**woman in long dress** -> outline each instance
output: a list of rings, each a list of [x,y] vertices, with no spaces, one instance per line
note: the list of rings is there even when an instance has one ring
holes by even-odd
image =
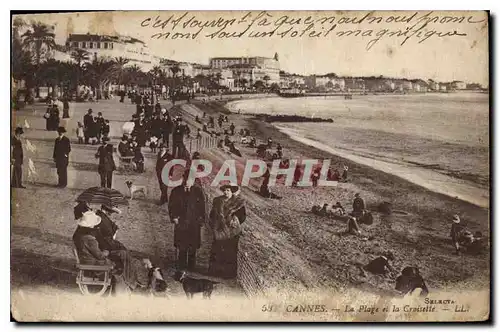
[[[224,194],[214,199],[210,216],[209,225],[213,235],[214,240],[212,245],[209,269],[211,275],[229,279],[237,277],[237,262],[239,241],[242,229],[241,225],[246,219],[245,201],[239,195],[234,194],[239,190],[239,186],[225,185],[219,188]]]

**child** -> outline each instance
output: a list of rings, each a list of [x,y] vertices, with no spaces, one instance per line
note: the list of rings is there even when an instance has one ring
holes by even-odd
[[[81,122],[78,122],[78,128],[77,126],[76,132],[78,140],[78,144],[83,144],[84,142],[84,128]]]
[[[156,153],[157,145],[158,147],[158,138],[156,136],[152,136],[150,139],[149,147],[150,147],[152,153]]]

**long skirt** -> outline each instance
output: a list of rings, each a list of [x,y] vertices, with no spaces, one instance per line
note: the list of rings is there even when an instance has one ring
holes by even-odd
[[[143,288],[148,286],[149,282],[149,271],[140,260],[131,256],[127,250],[112,250],[110,254],[109,258],[118,265],[117,266],[123,270],[121,276],[129,288],[133,290],[137,288]]]
[[[232,237],[234,238],[223,240],[215,240],[212,245],[210,261],[209,268],[209,274],[221,278],[232,279],[237,277],[237,262],[238,254],[239,236]]]

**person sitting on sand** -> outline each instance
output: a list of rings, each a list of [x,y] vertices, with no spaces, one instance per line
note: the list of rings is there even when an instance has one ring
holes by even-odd
[[[353,203],[353,213],[352,211],[353,216],[358,217],[362,216],[365,209],[365,204],[363,199],[361,198],[359,193],[356,193],[355,196]]]
[[[362,270],[367,271],[373,274],[382,275],[384,275],[390,272],[393,272],[394,270],[390,263],[391,260],[392,262],[395,258],[393,253],[389,251],[385,253],[385,254],[374,259],[364,266]]]
[[[346,213],[344,208],[341,204],[340,202],[336,202],[336,203],[332,208],[333,213],[340,216],[344,216]]]
[[[319,212],[319,215],[324,216],[328,215],[330,211],[329,209],[329,205],[326,203],[325,203]]]
[[[423,278],[420,274],[419,269],[415,267],[407,267],[402,270],[401,275],[397,277],[396,282],[395,289],[400,292],[403,296],[416,294],[419,296],[427,296],[429,292],[426,284]]]
[[[357,223],[357,218],[350,215],[347,221],[347,229],[346,233],[349,234],[360,236],[361,236],[361,233],[358,222]]]

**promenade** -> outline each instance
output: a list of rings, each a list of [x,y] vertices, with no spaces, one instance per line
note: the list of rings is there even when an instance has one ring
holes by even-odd
[[[13,288],[36,288],[41,285],[77,292],[75,262],[72,250],[73,245],[72,236],[76,226],[73,214],[75,199],[83,190],[100,184],[95,155],[98,145],[78,145],[75,131],[78,121],[83,122],[83,116],[90,107],[95,113],[102,112],[104,118],[110,120],[110,133],[111,143],[116,147],[120,139],[122,126],[125,121],[129,121],[136,107],[127,100],[120,104],[118,98],[92,103],[70,103],[70,119],[61,120],[61,125],[65,125],[72,145],[68,170],[68,187],[63,189],[57,188],[57,173],[52,157],[54,141],[58,133],[45,131],[45,120],[43,116],[46,106],[42,104],[35,104],[13,114],[12,126],[24,126],[27,121],[30,128],[25,130],[24,139],[24,154],[23,181],[27,189],[12,189],[11,254],[11,280]],[[169,222],[167,205],[159,206],[160,193],[155,170],[156,157],[147,147],[142,149],[145,157],[145,173],[139,174],[131,172],[124,173],[120,169],[113,174],[113,187],[128,196],[125,181],[130,180],[147,187],[147,197],[140,196],[130,202],[129,207],[123,207],[121,215],[113,215],[113,219],[119,226],[117,238],[138,257],[149,257],[153,263],[163,268],[169,275],[172,271],[176,251],[173,245],[173,225]],[[205,228],[202,230],[202,247],[198,253],[198,264],[201,271],[208,269],[208,261],[211,244]],[[240,291],[236,284],[218,285],[213,295]],[[34,162],[37,175],[28,177],[28,164],[30,159]],[[168,283],[174,293],[181,292],[180,285],[169,278]],[[162,107],[171,108],[171,102],[162,101]],[[27,146],[29,142],[36,150],[31,152]]]

